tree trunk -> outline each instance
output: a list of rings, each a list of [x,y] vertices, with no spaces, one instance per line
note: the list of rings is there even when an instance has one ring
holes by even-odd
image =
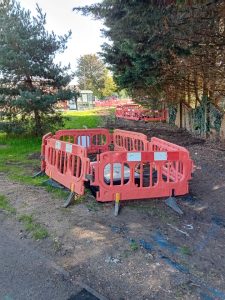
[[[35,136],[43,135],[43,129],[42,127],[40,114],[38,110],[34,110],[34,114],[35,128]]]
[[[194,76],[194,85],[195,99],[195,108],[196,108],[198,103],[200,103],[200,101],[198,93],[198,84],[197,73],[195,73]]]
[[[203,81],[203,95],[205,106],[205,123],[206,121],[205,127],[206,137],[210,136],[209,135],[210,129],[210,106],[209,95],[207,83],[205,79]]]

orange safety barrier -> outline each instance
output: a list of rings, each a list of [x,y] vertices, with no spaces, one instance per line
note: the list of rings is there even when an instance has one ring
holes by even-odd
[[[115,113],[116,117],[121,118],[123,118],[133,120],[144,120],[145,122],[152,121],[166,121],[167,117],[167,111],[165,110],[153,110],[143,109],[140,105],[134,104],[132,105],[123,105],[117,106]]]
[[[94,103],[96,107],[117,107],[117,106],[122,104],[120,103],[127,104],[131,104],[133,103],[132,100],[128,99],[110,99],[112,100],[108,99],[110,100],[96,100]]]
[[[121,200],[155,198],[188,194],[188,182],[191,177],[192,167],[192,163],[187,151],[177,150],[179,151],[169,151],[134,151],[108,152],[100,154],[97,158],[97,162],[91,164],[91,172],[93,180],[90,184],[98,187],[98,191],[96,197],[97,200],[102,202],[115,200],[118,192]]]
[[[116,108],[116,112],[115,113],[116,117],[128,119],[133,120],[139,120],[141,118],[141,114],[142,110],[140,109],[140,105],[134,104],[125,104],[127,105],[123,105]]]
[[[167,119],[167,110],[163,109],[165,110],[144,110],[142,113],[142,118],[145,122],[154,121],[166,121]]]
[[[127,151],[142,151],[147,150],[148,146],[147,136],[141,133],[134,132],[116,129],[113,134],[113,138],[114,150],[117,151],[122,151],[120,150]]]
[[[85,181],[89,181],[89,186],[95,188],[97,201],[103,202],[108,201],[136,199],[143,199],[165,197],[188,194],[188,185],[193,169],[193,163],[189,156],[189,152],[185,148],[154,137],[148,142],[147,136],[141,133],[119,130],[115,130],[112,136],[107,129],[88,129],[82,130],[58,130],[55,135],[49,133],[43,137],[42,144],[42,168],[48,176],[81,196],[84,192]],[[104,144],[93,142],[98,135],[105,135]],[[91,163],[87,153],[99,153],[95,161]],[[114,151],[109,151],[109,146],[113,141]]]
[[[46,139],[45,152],[45,172],[48,176],[66,187],[71,190],[71,191],[81,195],[84,193],[84,183],[86,180],[86,174],[88,174],[89,166],[89,160],[87,157],[87,149],[79,145],[61,141],[57,139],[49,134]]]
[[[104,128],[99,128],[95,129],[76,129],[60,130],[55,133],[55,138],[72,143],[83,146],[83,147],[87,148],[87,153],[98,153],[103,152],[109,150],[109,147],[112,142],[112,137],[108,130]]]
[[[41,171],[44,171],[46,166],[45,153],[45,148],[47,143],[47,139],[53,135],[50,133],[45,134],[42,138],[41,153]]]

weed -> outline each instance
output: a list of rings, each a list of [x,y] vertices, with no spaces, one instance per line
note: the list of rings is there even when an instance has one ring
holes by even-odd
[[[85,193],[84,195],[76,195],[75,198],[75,202],[74,203],[76,204],[80,204],[84,202],[86,198],[86,197]]]
[[[13,207],[11,205],[5,196],[1,195],[0,196],[0,210],[3,210],[8,212],[14,214],[16,213],[16,209]]]
[[[124,250],[121,255],[122,258],[128,258],[132,253],[132,251],[130,250]]]
[[[92,201],[86,204],[86,208],[87,207],[89,211],[93,211],[95,212],[99,211],[100,208],[102,208],[101,204],[100,204],[95,200]]]
[[[32,237],[36,240],[38,240],[43,239],[49,236],[48,232],[47,231],[43,226],[38,223],[35,222],[32,215],[22,215],[19,217],[19,221],[23,223],[24,227],[27,232],[31,233]]]
[[[61,244],[56,236],[53,240],[53,248],[55,252],[59,252],[62,248],[62,242]]]
[[[187,255],[191,256],[192,254],[191,249],[187,246],[181,246],[180,249],[181,254],[186,255]]]
[[[131,240],[130,245],[130,249],[133,251],[137,251],[139,247],[136,241],[135,240]]]

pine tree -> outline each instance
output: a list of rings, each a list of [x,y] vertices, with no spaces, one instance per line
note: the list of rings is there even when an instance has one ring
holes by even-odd
[[[128,90],[130,94],[146,104],[146,100],[163,98],[168,102],[176,103],[181,101],[194,102],[195,106],[199,105],[203,96],[210,97],[210,101],[215,103],[225,96],[225,85],[224,81],[225,73],[225,29],[225,2],[221,0],[214,1],[210,0],[193,1],[177,0],[166,1],[160,0],[147,1],[141,0],[126,1],[116,0],[104,0],[100,3],[74,9],[85,15],[91,15],[103,21],[105,26],[103,32],[109,41],[103,45],[101,54],[106,62],[111,66],[117,85]]]
[[[64,51],[71,32],[62,36],[56,36],[54,32],[49,33],[45,28],[46,16],[38,6],[36,8],[36,16],[32,16],[30,11],[24,9],[16,2],[12,0],[3,0],[0,4],[0,104],[1,114],[3,121],[10,121],[4,123],[8,128],[9,131],[19,129],[22,131],[31,131],[36,135],[42,134],[52,125],[62,123],[62,117],[55,109],[55,104],[60,100],[72,98],[73,93],[65,88],[71,80],[70,67],[55,63],[54,60],[56,54]]]

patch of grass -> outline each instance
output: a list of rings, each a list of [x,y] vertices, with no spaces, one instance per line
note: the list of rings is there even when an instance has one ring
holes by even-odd
[[[137,251],[139,248],[138,244],[135,240],[131,240],[130,243],[130,249],[133,251]]]
[[[96,212],[100,210],[98,209],[102,209],[102,205],[99,203],[94,199],[92,199],[94,200],[86,204],[86,206],[90,212],[91,211]]]
[[[66,117],[65,120],[65,128],[70,129],[77,129],[86,127],[89,128],[95,128],[99,126],[103,126],[103,117],[108,114],[111,113],[104,109],[92,109],[94,110],[80,111],[71,111],[65,112],[62,114]]]
[[[1,195],[0,196],[0,210],[3,210],[10,213],[14,214],[16,213],[16,209],[11,205],[5,196]]]
[[[187,246],[181,246],[180,249],[181,254],[191,256],[192,254],[191,249]]]
[[[32,184],[36,181],[31,178],[32,173],[32,169],[34,168],[38,169],[39,165],[40,165],[40,161],[36,159],[34,160],[29,159],[28,156],[29,154],[40,151],[41,143],[41,138],[27,137],[10,137],[3,133],[0,133],[0,145],[7,145],[6,149],[0,147],[0,171],[8,174],[11,179],[25,183],[32,183]]]
[[[79,204],[83,203],[86,199],[86,194],[82,195],[76,195],[75,198],[74,204]]]
[[[32,215],[22,215],[19,217],[19,221],[23,223],[24,227],[27,232],[31,233],[32,237],[36,240],[44,239],[45,238],[49,236],[48,232],[43,226],[38,223],[35,222]]]

